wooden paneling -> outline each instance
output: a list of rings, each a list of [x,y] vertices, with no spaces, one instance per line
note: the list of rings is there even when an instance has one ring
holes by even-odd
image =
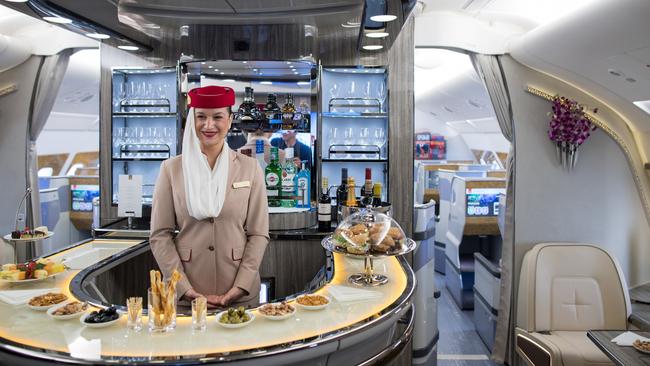
[[[95,167],[99,166],[99,151],[92,151],[88,152],[80,152],[75,154],[72,161],[71,165],[79,163],[84,167]]]
[[[425,171],[429,171],[446,170],[456,171],[459,169],[459,165],[455,164],[436,164],[434,165],[425,165]]]
[[[467,189],[474,188],[504,188],[505,190],[505,180],[500,180],[495,179],[491,180],[468,180],[466,183],[466,187]]]
[[[65,174],[66,173],[61,171],[69,155],[68,153],[63,153],[61,154],[40,155],[36,158],[38,159],[38,164],[37,168],[40,169],[46,167],[51,167],[53,170],[53,176]]]
[[[464,226],[463,236],[476,235],[500,235],[498,224],[498,220],[496,216],[491,217],[466,217],[465,228]]]
[[[505,170],[503,171],[488,171],[487,173],[487,177],[494,178],[501,178],[505,179],[506,177],[506,172]]]
[[[393,217],[397,220],[408,235],[412,235],[413,215],[413,178],[414,144],[413,140],[414,132],[414,95],[413,91],[414,79],[413,69],[414,65],[414,21],[411,16],[407,21],[398,37],[393,44],[388,54],[389,133],[389,195],[393,208]]]

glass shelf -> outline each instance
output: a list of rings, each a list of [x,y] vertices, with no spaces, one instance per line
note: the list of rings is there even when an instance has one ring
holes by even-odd
[[[115,117],[151,117],[158,118],[163,117],[168,118],[177,116],[177,113],[173,112],[114,112],[111,114]]]
[[[363,162],[367,163],[388,162],[388,159],[343,159],[345,158],[339,159],[334,159],[324,158],[320,160],[323,162],[358,162],[363,163]]]
[[[350,113],[328,112],[323,112],[322,115],[325,118],[342,118],[340,119],[355,118],[375,119],[384,118],[388,118],[388,113]]]
[[[156,161],[158,162],[163,161],[168,159],[170,158],[164,157],[166,158],[148,157],[129,157],[115,158],[115,157],[111,159],[114,161]]]

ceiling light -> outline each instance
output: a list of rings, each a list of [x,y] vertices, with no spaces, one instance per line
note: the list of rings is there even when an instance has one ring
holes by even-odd
[[[208,65],[209,70],[210,69],[214,67],[212,65]]]
[[[260,84],[267,85],[272,85],[272,82],[270,81],[261,81]]]
[[[26,2],[29,0],[7,0],[5,1],[18,3],[22,2]]]
[[[289,61],[285,62],[289,65],[293,64]]]
[[[220,72],[220,75],[224,75],[226,73],[224,72]]]
[[[254,67],[253,72],[257,72],[259,70],[255,68]]]
[[[121,45],[117,47],[120,49],[130,51],[135,51],[139,49],[139,48],[135,46],[125,45]]]
[[[389,33],[383,32],[373,32],[369,33],[366,33],[365,36],[369,38],[383,38],[389,36]]]
[[[95,39],[109,39],[110,37],[109,35],[100,33],[87,33],[86,36]]]
[[[361,26],[359,25],[343,24],[342,24],[341,25],[342,27],[347,28],[357,28]]]
[[[220,70],[216,68],[212,70],[216,72]]]
[[[207,63],[205,62],[201,62],[202,65],[205,65]]]
[[[311,85],[311,83],[307,81],[300,81],[296,83],[298,84],[296,85],[302,86]]]
[[[72,23],[72,20],[70,19],[57,16],[47,16],[42,18],[45,20],[49,22],[60,24],[67,24]]]
[[[370,16],[370,20],[376,22],[389,22],[394,20],[397,19],[397,16],[393,15],[376,15],[371,17]]]
[[[381,45],[366,45],[362,47],[365,50],[371,51],[375,50],[379,50],[383,48],[383,46]]]
[[[235,80],[233,79],[225,79],[221,81],[225,82],[235,82]]]
[[[246,61],[242,61],[243,64],[247,64],[249,62]]]

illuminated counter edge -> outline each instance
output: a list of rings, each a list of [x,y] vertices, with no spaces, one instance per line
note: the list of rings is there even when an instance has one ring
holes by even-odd
[[[310,334],[286,342],[270,344],[259,347],[244,349],[238,345],[237,349],[206,354],[204,349],[195,351],[189,349],[180,356],[161,355],[103,354],[101,360],[90,361],[73,357],[65,350],[57,349],[41,342],[12,337],[4,330],[0,328],[0,350],[16,357],[45,360],[57,360],[62,362],[83,364],[92,363],[112,364],[125,362],[141,364],[163,364],[167,363],[182,364],[242,361],[255,359],[261,361],[266,357],[277,356],[303,352],[319,349],[324,351],[334,342],[356,339],[365,335],[384,331],[397,322],[410,308],[415,287],[414,273],[404,258],[387,258],[388,261],[395,261],[390,265],[400,269],[402,273],[392,273],[390,277],[397,276],[404,285],[399,288],[401,291],[393,302],[382,304],[380,310],[368,317],[364,317],[319,334]],[[147,249],[148,243],[144,242],[128,248],[75,274],[62,283],[68,285],[71,293],[76,294],[83,278],[94,271],[115,265]],[[335,253],[333,262],[334,272],[331,283],[341,283],[351,273],[345,269],[351,260]],[[62,251],[79,248],[94,241],[90,240],[75,245]],[[61,256],[57,252],[52,257]],[[26,308],[19,311],[32,311]],[[98,304],[98,300],[91,303]],[[69,289],[62,288],[65,292]]]

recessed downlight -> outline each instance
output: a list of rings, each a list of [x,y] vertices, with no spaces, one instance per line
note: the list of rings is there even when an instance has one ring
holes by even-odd
[[[388,34],[390,33],[382,32],[372,32],[370,33],[366,33],[365,36],[369,38],[384,38],[390,35]]]
[[[383,49],[383,46],[381,45],[366,45],[362,47],[365,50],[371,51]]]
[[[72,23],[72,20],[67,18],[55,16],[45,16],[44,18],[43,16],[43,20],[53,23],[62,24],[68,24]]]
[[[121,45],[117,47],[122,50],[131,51],[136,51],[140,48],[136,46],[126,45]]]
[[[7,2],[11,2],[18,3],[26,2],[29,0],[6,0]]]
[[[341,24],[342,27],[347,28],[359,28],[360,26],[361,25],[353,24]]]
[[[272,82],[270,81],[261,81],[260,84],[267,85],[272,85]]]
[[[302,86],[306,86],[311,85],[311,83],[307,81],[301,81],[297,82],[297,85]]]
[[[225,79],[221,81],[225,82],[235,82],[235,80],[233,79]]]
[[[91,38],[101,40],[105,39],[109,39],[110,37],[109,35],[101,33],[87,33],[86,36]]]
[[[376,22],[389,22],[394,20],[397,19],[397,16],[393,15],[386,14],[384,15],[377,15],[370,17],[370,20]]]

